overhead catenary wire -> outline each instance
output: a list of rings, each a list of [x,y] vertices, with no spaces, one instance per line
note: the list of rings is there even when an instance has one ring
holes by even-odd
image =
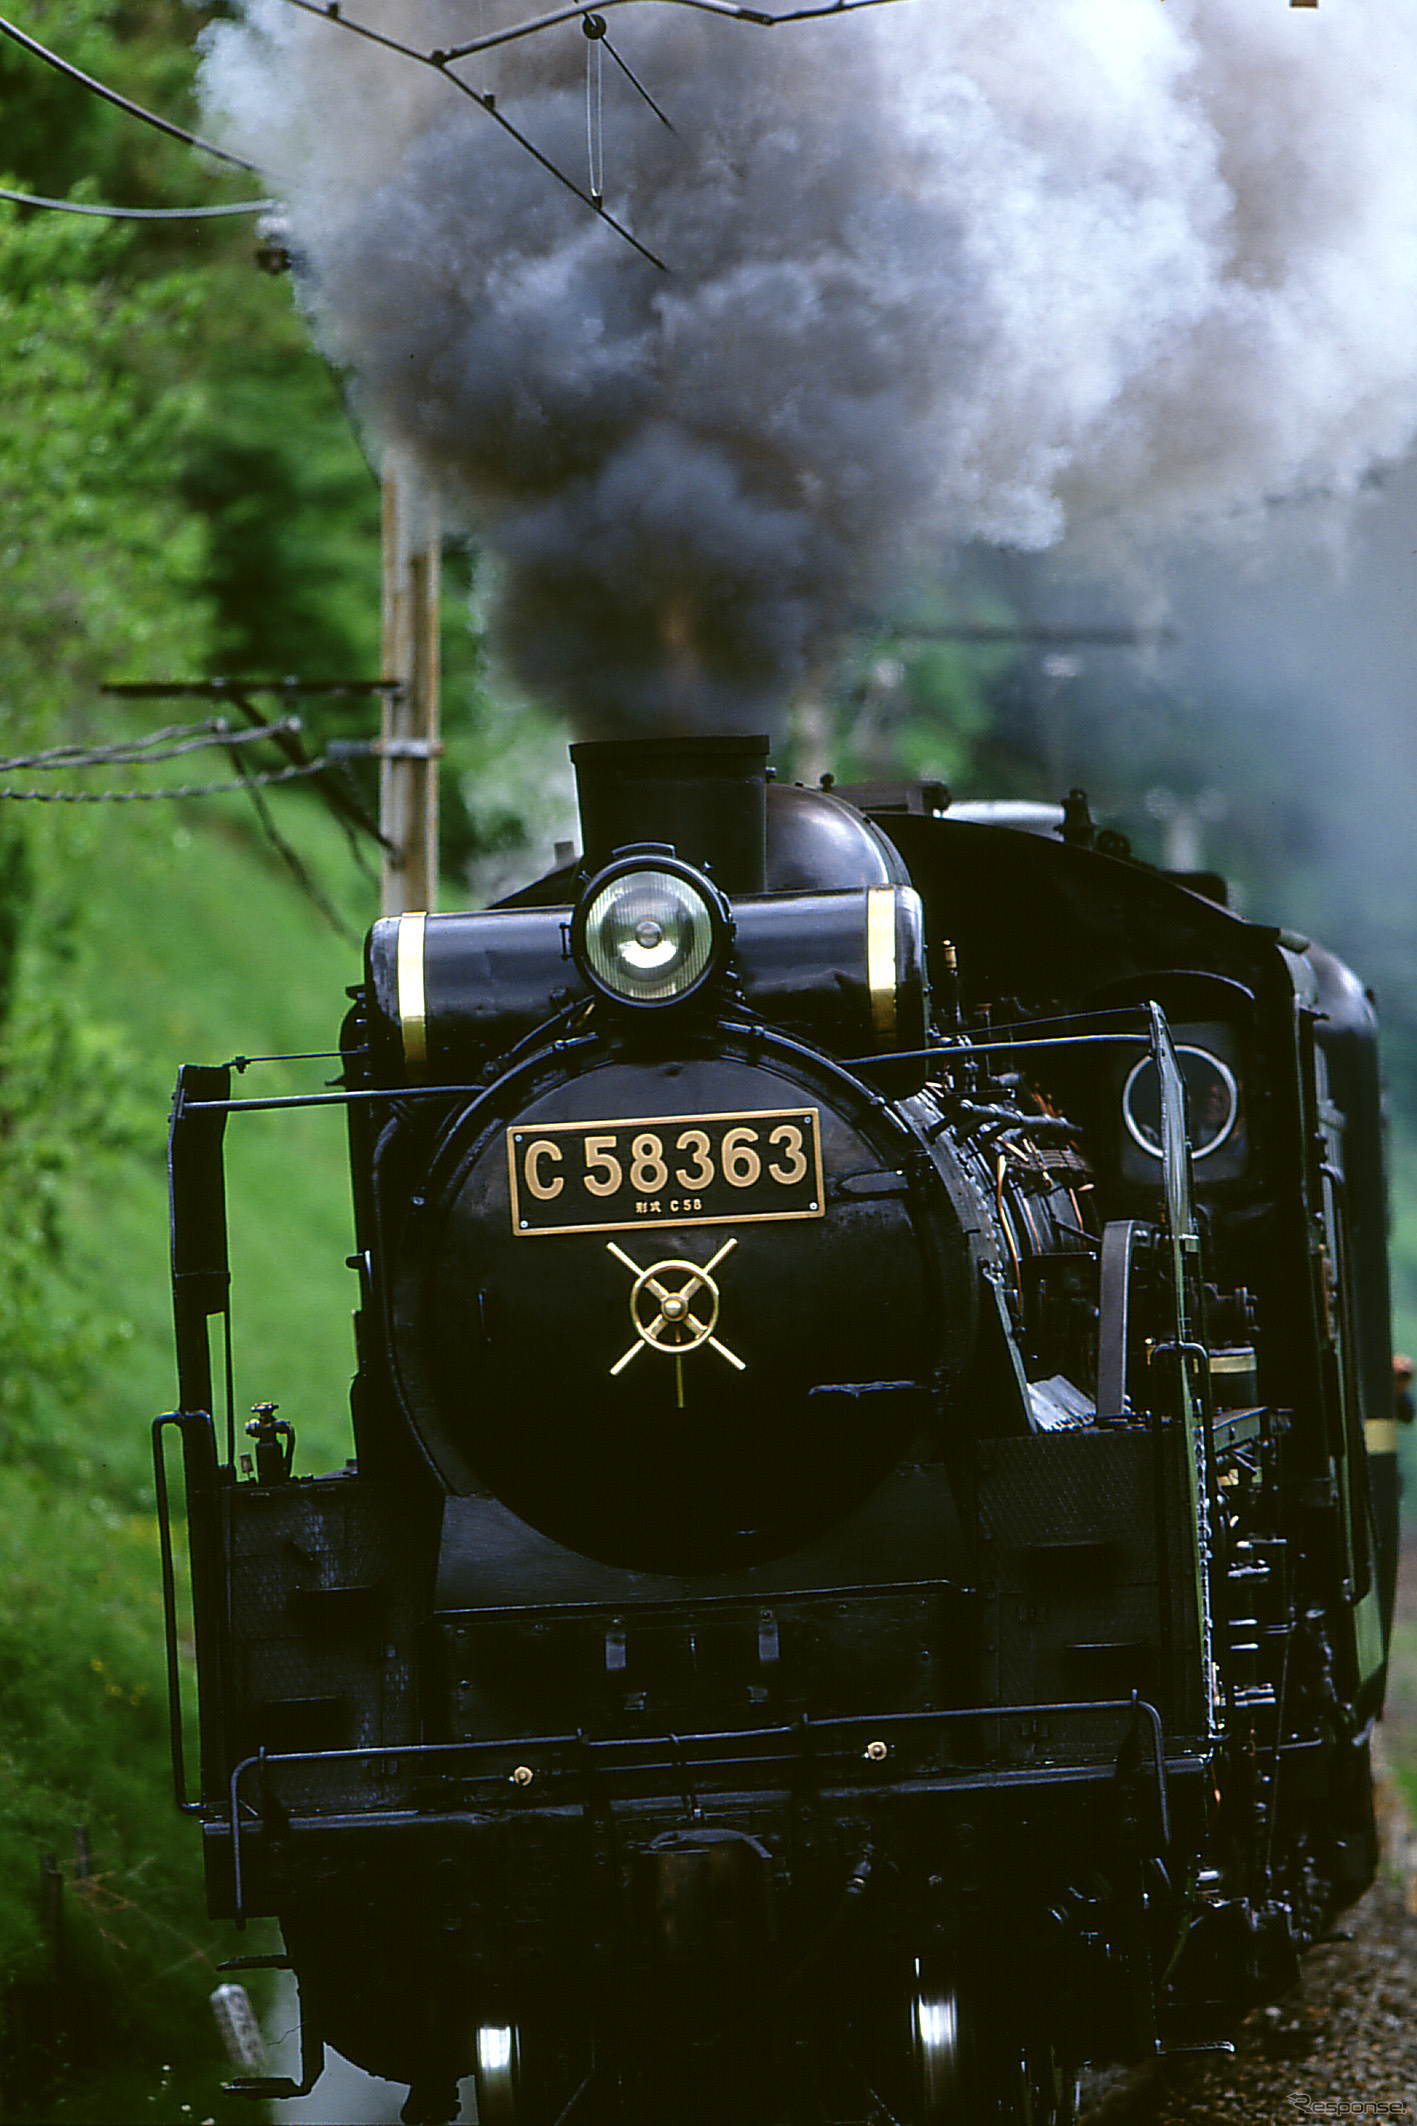
[[[599,35],[605,50],[620,70],[636,90],[642,99],[670,132],[677,135],[677,131],[670,119],[609,38],[601,17],[595,17],[603,23]]]
[[[588,43],[587,67],[588,131],[590,142],[591,172],[591,191],[598,197],[603,196],[603,159],[601,153],[602,52],[608,54],[642,99],[671,133],[677,132],[670,119],[610,40],[604,15],[588,12],[582,18],[582,28]],[[594,101],[592,114],[592,81]]]
[[[421,49],[348,16],[341,0],[285,0],[285,4],[439,73],[490,116],[559,183],[577,197],[657,269],[667,273],[671,269],[607,209],[597,187],[602,176],[599,117],[588,110],[590,189],[584,189],[547,157],[505,116],[494,94],[471,86],[451,70],[455,62],[579,19],[589,38],[606,41],[612,59],[670,132],[676,129],[644,84],[605,37],[602,5],[568,5],[446,48]],[[675,5],[764,28],[852,14],[869,7],[901,4],[901,0],[820,0],[775,14],[737,4],[737,0],[660,0],[660,4]],[[603,8],[644,4],[644,0],[603,0]],[[588,107],[592,95],[588,66]]]
[[[0,17],[0,33],[94,94],[169,136],[240,169],[262,175],[256,164],[193,133],[151,112],[90,76],[30,36],[4,17]]]
[[[268,787],[328,773],[352,757],[371,756],[375,750],[373,744],[352,743],[352,749],[342,749],[340,754],[319,756],[306,763],[275,769],[253,771],[251,775],[202,784],[151,789],[133,788],[104,791],[62,790],[58,791],[0,788],[0,801],[70,804],[125,803],[180,800],[249,790],[253,782]]]
[[[165,760],[203,747],[247,744],[301,728],[299,717],[288,717],[256,729],[237,730],[218,717],[196,724],[172,725],[137,739],[101,744],[72,743],[0,759],[0,774],[22,770],[119,765]]]
[[[268,776],[252,770],[235,744],[226,746],[253,806],[266,839],[299,887],[337,934],[353,942],[355,934],[325,893],[298,852],[278,828],[264,795],[263,785],[268,781],[280,781],[283,775]],[[296,774],[308,771],[296,767],[283,773]],[[232,733],[238,739],[250,734]]]
[[[376,875],[367,862],[362,837],[370,837],[389,853],[394,845],[364,807],[348,762],[353,758],[374,756],[382,748],[369,741],[332,741],[324,755],[333,772],[319,775],[317,789],[343,832],[354,859],[372,880]],[[299,730],[299,718],[269,719],[243,692],[232,695],[237,707],[255,729],[244,736],[270,736],[292,766],[310,763]]]
[[[300,717],[269,718],[250,697],[265,694],[285,702],[304,698],[395,697],[403,693],[403,681],[391,679],[366,680],[236,679],[221,677],[200,681],[108,682],[101,691],[112,698],[135,700],[217,699],[230,701],[253,728],[241,736],[244,743],[269,736],[293,766],[312,766],[304,747]],[[318,789],[346,835],[359,863],[365,863],[360,836],[368,836],[388,850],[391,844],[363,804],[349,769],[351,760],[380,755],[383,742],[331,740],[324,757],[331,773],[319,775]],[[188,729],[221,731],[226,723],[220,716]]]
[[[617,218],[592,191],[584,190],[499,110],[494,94],[476,89],[450,71],[448,53],[426,52],[344,17],[339,6],[316,5],[313,0],[289,0],[291,4],[414,61],[431,66],[487,114],[552,177],[600,217],[655,268],[666,272],[670,269]],[[182,143],[259,176],[265,174],[259,165],[155,114],[73,65],[1,15],[0,34],[107,102]],[[108,219],[175,220],[203,217],[208,214],[258,211],[269,202],[243,203],[216,209],[178,209],[116,210],[5,192],[0,195],[20,204],[101,215]],[[666,126],[670,122],[618,54],[611,55]],[[581,7],[554,19],[574,19],[589,12]],[[849,5],[880,4],[880,0],[848,0]],[[679,0],[679,4],[709,5],[709,0]],[[504,36],[493,32],[487,44],[507,41]]]
[[[0,187],[0,199],[23,206],[119,220],[172,221],[218,218],[267,211],[274,203],[269,199],[189,207],[125,207],[60,199],[31,194]]]
[[[901,5],[903,0],[816,0],[816,4],[773,13],[740,5],[734,0],[656,0],[656,4],[673,5],[758,27],[770,28],[831,17],[838,18],[883,5]],[[540,33],[593,11],[583,3],[569,4],[430,55],[435,62],[446,64],[500,45]],[[338,7],[319,4],[319,0],[289,0],[289,4],[302,5],[307,11],[345,20]],[[647,4],[647,0],[594,0],[594,11]]]
[[[220,747],[237,770],[234,777],[174,786],[96,790],[0,787],[0,801],[69,805],[171,802],[239,792],[250,798],[264,836],[298,886],[330,925],[346,940],[355,934],[278,826],[263,793],[270,787],[301,781],[314,781],[342,828],[361,869],[373,877],[358,841],[358,829],[383,842],[382,832],[364,810],[348,772],[351,760],[376,756],[381,748],[376,740],[339,741],[314,758],[305,754],[299,716],[268,719],[227,681],[169,687],[140,685],[130,690],[138,694],[219,692],[230,696],[254,727],[240,728],[217,716],[198,724],[167,726],[138,738],[102,743],[73,743],[0,759],[0,773],[152,766],[203,748]],[[298,682],[274,683],[278,694],[384,691],[389,682],[303,686]],[[273,742],[286,756],[285,766],[259,767],[248,758],[251,746]]]
[[[583,5],[562,7],[447,49],[424,51],[346,17],[340,0],[286,0],[288,4],[437,71],[478,106],[557,182],[567,189],[660,272],[669,267],[607,208],[599,191],[599,126],[593,128],[591,189],[582,189],[505,116],[492,92],[475,88],[450,71],[455,61],[540,32],[567,21],[596,19],[595,11]],[[155,114],[80,69],[1,16],[0,33],[82,87],[142,122],[204,153],[259,176],[261,166]],[[32,207],[120,220],[171,221],[212,218],[261,211],[269,201],[241,202],[194,208],[117,208],[95,203],[72,202],[0,189],[0,199]],[[735,4],[735,0],[661,0],[661,4],[677,5],[763,28],[854,13],[901,0],[823,0],[775,14]],[[611,57],[653,112],[672,133],[676,129],[656,100],[605,35],[603,21],[599,31],[588,33],[604,40]],[[632,0],[597,0],[600,7],[631,5]]]
[[[292,766],[307,775],[344,835],[354,861],[372,882],[377,877],[366,855],[365,842],[371,840],[387,853],[395,846],[366,807],[350,766],[355,759],[381,756],[384,742],[331,740],[322,758],[312,759],[306,750],[299,716],[269,717],[250,697],[264,693],[285,701],[316,697],[381,696],[387,699],[402,693],[403,682],[391,679],[310,681],[289,677],[279,680],[214,678],[202,681],[109,682],[101,691],[112,697],[134,699],[229,699],[252,728],[223,742],[235,760],[232,744],[247,744],[269,738]],[[215,743],[228,728],[224,717],[189,729],[212,731]],[[252,793],[265,828],[267,816]],[[290,779],[272,775],[271,781]]]
[[[451,70],[451,60],[461,54],[422,50],[346,17],[339,6],[318,5],[316,0],[285,0],[291,6],[434,71],[486,113],[504,131],[556,181],[576,197],[658,271],[669,273],[669,267],[605,206],[550,159],[534,142],[507,118],[494,94],[474,87]],[[594,10],[575,8],[558,19],[575,20]],[[489,42],[503,42],[507,39],[494,36]]]
[[[236,704],[255,726],[243,729],[218,716],[198,724],[167,726],[143,737],[104,744],[69,744],[0,759],[0,774],[155,765],[202,749],[220,748],[239,766],[237,778],[152,788],[136,786],[105,790],[0,788],[0,801],[60,804],[93,804],[171,801],[245,791],[319,777],[347,835],[357,828],[381,841],[383,836],[353,793],[344,788],[351,760],[378,756],[380,745],[374,740],[337,740],[318,756],[305,755],[298,716],[269,720],[245,700],[236,697]],[[273,741],[287,756],[284,767],[250,767],[241,755],[244,748]]]
[[[588,183],[591,196],[599,205],[604,196],[603,137],[603,78],[602,45],[605,33],[604,18],[593,14],[583,17],[582,26],[587,40],[586,65]]]

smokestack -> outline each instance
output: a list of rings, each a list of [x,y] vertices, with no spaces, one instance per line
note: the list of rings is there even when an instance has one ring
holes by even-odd
[[[681,859],[707,870],[722,891],[733,896],[765,892],[767,738],[762,736],[707,736],[649,740],[582,742],[570,748],[576,774],[586,866],[593,872],[609,862],[618,849],[635,842],[654,841],[671,844]]]

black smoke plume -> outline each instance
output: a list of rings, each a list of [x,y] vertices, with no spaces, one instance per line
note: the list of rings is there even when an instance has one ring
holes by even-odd
[[[1284,495],[1321,490],[1341,508],[1376,462],[1398,458],[1417,434],[1417,6],[1356,0],[1293,12],[1278,0],[915,0],[769,30],[650,0],[608,12],[610,42],[673,123],[671,132],[608,55],[601,55],[605,205],[668,269],[660,272],[436,72],[274,0],[245,0],[242,19],[210,30],[203,77],[210,121],[267,167],[287,200],[319,343],[351,372],[375,435],[414,453],[453,510],[499,557],[501,639],[521,676],[596,732],[769,719],[860,608],[900,571],[974,539],[1038,550],[1072,535],[1125,550],[1199,528],[1232,538]],[[457,66],[553,162],[587,188],[587,40],[576,18]],[[424,51],[448,47],[516,18],[507,0],[350,0],[344,13]]]

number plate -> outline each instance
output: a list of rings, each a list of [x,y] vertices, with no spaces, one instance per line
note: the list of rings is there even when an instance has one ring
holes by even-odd
[[[801,1108],[740,1113],[561,1123],[506,1130],[512,1226],[517,1235],[629,1229],[640,1226],[734,1223],[821,1217],[823,1198],[818,1110]]]

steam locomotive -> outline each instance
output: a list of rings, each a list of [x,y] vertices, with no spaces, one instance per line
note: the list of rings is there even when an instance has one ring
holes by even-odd
[[[380,920],[343,1028],[339,1085],[301,1098],[348,1115],[357,1283],[354,1461],[336,1474],[295,1476],[291,1423],[267,1403],[237,1423],[222,1157],[229,1117],[292,1102],[233,1093],[231,1067],[182,1069],[171,1120],[172,1257],[180,1404],[154,1431],[165,1530],[169,1434],[181,1440],[197,1662],[200,1791],[185,1793],[172,1536],[164,1544],[179,1797],[201,1820],[212,1914],[279,1917],[284,1957],[299,1979],[305,2078],[248,2080],[256,2096],[311,2089],[327,2045],[410,2090],[406,2121],[449,2121],[470,2075],[482,2126],[963,2126],[1070,2118],[1080,2065],[1228,2048],[1239,2015],[1292,1983],[1299,1956],[1375,1871],[1369,1735],[1381,1707],[1394,1538],[1385,1212],[1374,1013],[1355,977],[1319,946],[1230,914],[1211,880],[1160,874],[1092,825],[1081,796],[1021,827],[926,784],[840,792],[772,782],[761,738],[576,746],[585,857],[490,911]]]

